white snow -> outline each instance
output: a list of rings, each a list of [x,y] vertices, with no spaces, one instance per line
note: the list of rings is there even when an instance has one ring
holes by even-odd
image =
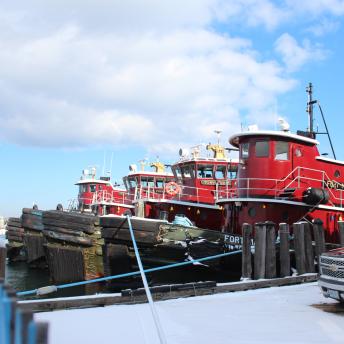
[[[317,283],[292,286],[270,288],[248,291],[155,302],[168,343],[184,344],[196,344],[209,343],[214,344],[229,343],[344,343],[344,315],[327,313],[312,306],[313,304],[328,303],[336,302],[323,297]],[[96,308],[39,313],[35,315],[35,319],[50,322],[50,344],[61,343],[136,343],[147,343],[152,344],[159,343],[148,304],[137,305],[118,305],[101,308]]]

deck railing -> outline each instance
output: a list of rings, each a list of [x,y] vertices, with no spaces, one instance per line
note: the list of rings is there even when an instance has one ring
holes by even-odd
[[[331,180],[325,171],[304,167],[297,167],[285,177],[281,179],[259,178],[238,178],[237,183],[235,188],[229,188],[226,186],[219,186],[216,200],[219,201],[235,197],[246,198],[268,197],[278,199],[300,200],[302,193],[310,187],[317,188],[322,188],[327,190],[329,194],[329,204],[343,207],[344,203],[343,193],[344,187],[341,183]]]

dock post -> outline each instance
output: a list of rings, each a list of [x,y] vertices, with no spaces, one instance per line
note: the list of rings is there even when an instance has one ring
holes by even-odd
[[[251,241],[252,227],[249,223],[244,223],[242,227],[243,242],[242,247],[242,275],[241,279],[251,279],[252,277],[252,269],[251,248]]]
[[[306,262],[305,251],[304,230],[304,222],[298,222],[293,224],[294,244],[295,252],[296,268],[299,276],[306,272]]]
[[[305,263],[306,273],[315,273],[314,257],[312,241],[312,233],[311,224],[307,222],[303,222],[304,227],[304,231],[305,253]]]
[[[6,247],[0,247],[0,283],[5,280],[6,260],[7,252],[7,251]]]
[[[323,252],[325,252],[325,239],[324,235],[323,222],[319,219],[315,219],[313,222],[313,231],[315,242],[315,252],[317,259],[318,264],[318,268],[319,270],[320,262],[320,257]]]
[[[48,322],[45,322],[41,321],[36,323],[36,343],[39,344],[47,344],[48,342],[48,332],[49,326]]]
[[[276,278],[276,240],[275,223],[274,223],[270,221],[266,221],[265,223],[266,229],[266,248],[265,269],[265,278],[272,279],[272,278]]]
[[[344,221],[338,221],[339,237],[339,241],[341,246],[344,246]]]
[[[290,276],[290,257],[289,246],[290,248],[289,241],[289,225],[286,223],[280,223],[279,226],[280,248],[280,273],[281,277],[285,277]]]
[[[254,265],[254,278],[255,280],[260,279],[264,279],[265,277],[265,269],[266,247],[266,227],[265,223],[256,223],[255,226],[255,242]]]

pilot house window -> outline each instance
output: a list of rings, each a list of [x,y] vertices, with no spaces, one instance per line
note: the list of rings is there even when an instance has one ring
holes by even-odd
[[[198,178],[213,178],[213,165],[198,165],[197,174]]]
[[[281,141],[277,141],[275,145],[275,159],[278,160],[288,160],[289,158],[289,146],[288,142]]]
[[[268,157],[269,155],[269,142],[267,141],[257,141],[255,147],[256,158],[257,157]]]
[[[215,178],[218,179],[225,179],[226,175],[226,166],[224,165],[217,165],[215,172]]]

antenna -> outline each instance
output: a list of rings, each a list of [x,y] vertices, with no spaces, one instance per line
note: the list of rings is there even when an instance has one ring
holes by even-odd
[[[106,156],[106,152],[104,149],[103,158],[103,165],[102,172],[102,176],[105,176],[105,170]]]
[[[218,140],[218,144],[220,144],[220,136],[222,132],[221,130],[214,130],[214,131],[217,135]]]
[[[112,175],[112,171],[113,157],[114,153],[112,151],[111,155],[110,166],[109,174],[111,174],[109,176],[111,180]]]
[[[313,87],[312,83],[309,83],[308,87],[306,89],[307,94],[308,92],[308,97],[307,108],[306,112],[308,113],[309,119],[309,132],[311,137],[314,138],[315,138],[315,134],[313,126],[313,120],[314,122],[313,115],[313,106],[317,101],[312,99]]]

